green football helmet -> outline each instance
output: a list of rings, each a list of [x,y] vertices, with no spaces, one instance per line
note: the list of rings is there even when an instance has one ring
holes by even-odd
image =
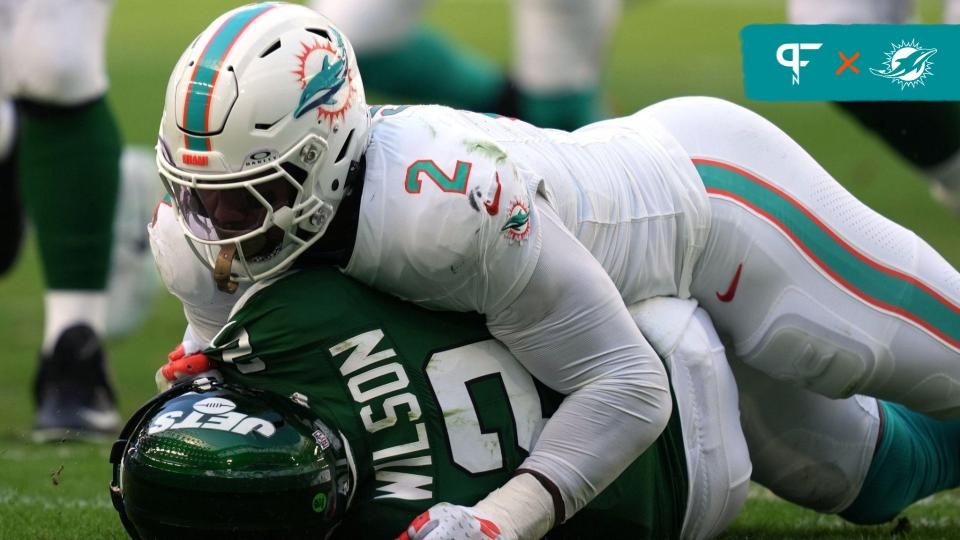
[[[113,479],[110,487],[112,500],[128,533],[134,538],[148,539],[159,538],[323,538],[338,523],[348,505],[356,480],[352,458],[342,436],[320,420],[300,401],[203,377],[178,385],[148,402],[131,418],[112,449]]]

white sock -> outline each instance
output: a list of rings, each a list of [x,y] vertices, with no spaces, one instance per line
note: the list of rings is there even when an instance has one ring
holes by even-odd
[[[50,354],[63,331],[76,324],[86,324],[99,336],[103,336],[106,324],[107,302],[107,294],[103,291],[65,290],[50,290],[44,294],[44,334],[42,346],[42,354]]]

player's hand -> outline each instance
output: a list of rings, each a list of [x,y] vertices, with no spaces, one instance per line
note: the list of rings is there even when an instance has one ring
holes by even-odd
[[[177,379],[186,376],[191,376],[211,370],[211,365],[209,360],[202,352],[196,352],[189,355],[185,353],[184,345],[180,344],[175,350],[168,354],[168,362],[159,369],[154,377],[159,391],[167,390]]]
[[[415,518],[404,532],[396,540],[501,540],[502,536],[499,527],[472,508],[445,503],[439,503]]]

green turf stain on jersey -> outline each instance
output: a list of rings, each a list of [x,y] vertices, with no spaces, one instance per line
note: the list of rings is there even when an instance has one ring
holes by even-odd
[[[493,142],[484,140],[464,140],[463,143],[469,152],[480,154],[493,160],[498,163],[504,161],[507,157],[505,151]]]

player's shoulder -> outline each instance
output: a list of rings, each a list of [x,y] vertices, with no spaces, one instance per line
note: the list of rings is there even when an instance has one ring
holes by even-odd
[[[315,268],[292,270],[275,277],[255,283],[239,297],[231,313],[230,320],[243,324],[276,325],[285,327],[294,332],[314,331],[336,321],[343,321],[349,314],[361,314],[377,303],[376,293],[369,291],[333,267],[321,266]]]
[[[179,299],[185,306],[202,307],[220,306],[229,312],[229,305],[235,301],[236,296],[221,292],[216,287],[209,269],[197,258],[178,221],[176,213],[169,195],[165,195],[155,206],[151,220],[147,227],[151,250],[162,280],[168,291]]]
[[[464,227],[476,230],[483,219],[500,215],[503,207],[512,204],[510,199],[520,196],[526,204],[527,177],[521,174],[503,147],[485,127],[482,115],[435,105],[376,109],[372,139],[366,152],[365,199],[381,198],[379,205],[367,205],[366,211],[375,211],[381,206],[388,215],[384,218],[395,223],[410,221],[431,226],[441,220],[448,226],[442,232],[454,225],[458,234],[465,233]],[[423,219],[423,213],[429,214],[429,219]]]
[[[497,139],[497,130],[479,115],[437,106],[412,106],[375,121],[371,141],[365,153],[366,165],[357,239],[347,272],[360,280],[408,300],[436,308],[484,312],[487,296],[486,267],[499,259],[487,256],[491,246],[523,242],[532,236],[532,184]],[[512,273],[514,269],[499,268],[492,270]]]

